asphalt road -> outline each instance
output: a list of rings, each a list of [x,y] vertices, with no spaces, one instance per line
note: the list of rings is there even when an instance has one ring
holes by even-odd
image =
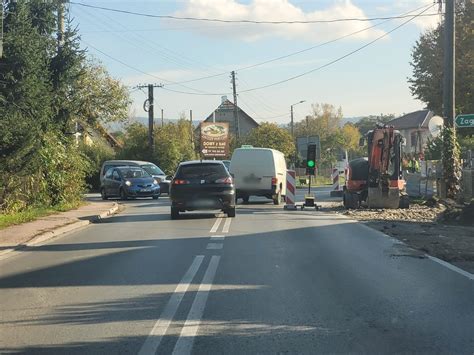
[[[26,249],[0,261],[0,352],[77,353],[170,353],[181,354],[246,353],[435,353],[472,354],[474,350],[474,280],[431,259],[426,258],[378,232],[344,217],[312,211],[287,211],[260,200],[239,208],[235,219],[220,218],[208,213],[189,214],[177,221],[170,221],[167,197],[157,201],[147,200],[128,201],[126,210],[121,214],[43,245]]]

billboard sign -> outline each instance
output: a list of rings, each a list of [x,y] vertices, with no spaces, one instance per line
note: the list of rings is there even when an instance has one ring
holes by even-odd
[[[229,123],[225,122],[201,122],[201,152],[204,158],[224,158],[228,156],[229,152]]]

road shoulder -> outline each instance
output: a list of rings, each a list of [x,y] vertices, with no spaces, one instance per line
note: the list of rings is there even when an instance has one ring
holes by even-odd
[[[323,209],[335,213],[346,216],[362,223],[371,228],[397,239],[408,246],[416,250],[449,263],[474,275],[474,227],[454,223],[448,224],[440,222],[440,216],[445,209],[439,207],[433,208],[414,204],[409,210],[374,210],[364,209],[347,211],[343,208],[341,203],[326,203]]]
[[[106,201],[95,202],[94,201],[72,210],[42,217],[30,222],[12,226],[0,230],[0,256],[27,246],[37,245],[46,241],[77,229],[99,221],[120,211],[123,207],[116,202]]]

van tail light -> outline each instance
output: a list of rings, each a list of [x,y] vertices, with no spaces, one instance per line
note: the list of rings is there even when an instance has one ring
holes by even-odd
[[[278,179],[276,177],[272,177],[271,184],[273,185],[277,185],[278,183]]]
[[[191,183],[187,180],[179,179],[174,179],[172,183],[174,185],[183,185]]]
[[[215,180],[215,183],[226,184],[232,184],[233,182],[232,178],[230,177],[225,177],[227,178],[223,178]]]

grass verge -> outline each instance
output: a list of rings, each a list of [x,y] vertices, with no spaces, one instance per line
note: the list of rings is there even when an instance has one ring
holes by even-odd
[[[85,203],[82,201],[78,201],[80,202],[63,204],[57,206],[51,207],[45,207],[43,206],[30,208],[24,211],[19,212],[10,214],[0,214],[0,230],[9,227],[9,226],[16,225],[32,221],[45,216],[60,212],[64,212],[73,209],[77,208]]]

